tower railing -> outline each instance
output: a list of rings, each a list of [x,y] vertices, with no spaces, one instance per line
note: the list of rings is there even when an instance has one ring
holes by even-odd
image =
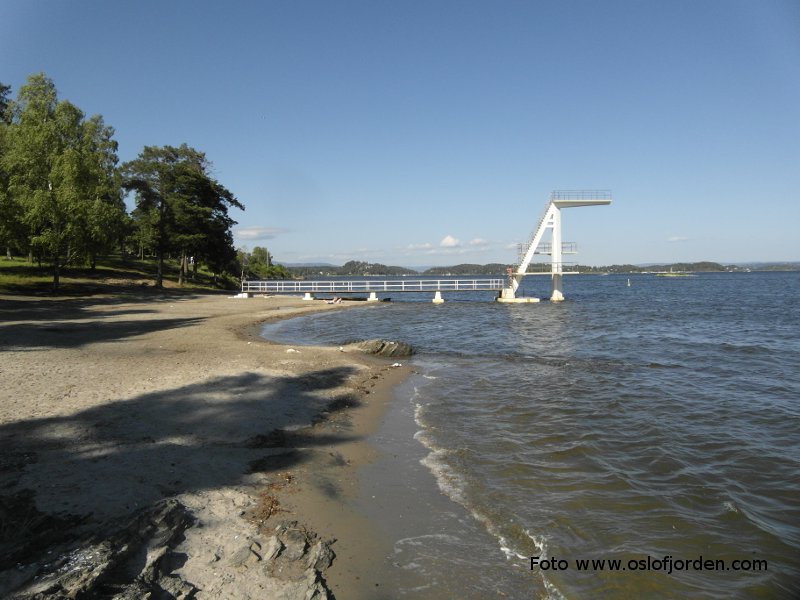
[[[588,200],[612,200],[612,194],[610,190],[556,190],[551,192],[550,199],[552,201]]]

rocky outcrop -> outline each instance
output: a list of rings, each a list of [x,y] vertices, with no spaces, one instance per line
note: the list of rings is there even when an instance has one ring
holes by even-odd
[[[404,342],[376,339],[371,340],[349,342],[346,346],[355,348],[365,353],[388,357],[407,357],[413,355],[415,352],[412,346]]]
[[[61,548],[52,550],[45,562],[23,566],[28,576],[8,598],[12,600],[52,600],[68,598],[109,598],[113,600],[168,599],[189,599],[203,596],[203,591],[176,574],[187,557],[176,549],[184,539],[184,533],[193,523],[193,518],[185,506],[175,499],[168,499],[141,513],[121,530],[103,539],[94,538],[73,545],[71,549]],[[324,600],[333,598],[324,580],[324,572],[333,562],[335,555],[329,541],[325,541],[295,521],[280,523],[273,531],[263,531],[263,539],[248,538],[242,547],[228,554],[216,557],[220,566],[230,572],[224,592],[230,597],[245,598],[261,597],[239,588],[240,581],[257,582],[260,591],[273,600]],[[213,594],[221,590],[207,590]]]
[[[190,514],[180,502],[171,498],[136,516],[126,527],[104,539],[93,538],[82,542],[68,551],[50,554],[50,562],[39,565],[33,582],[24,585],[9,597],[14,600],[38,600],[103,597],[118,600],[130,600],[142,598],[191,598],[197,590],[193,585],[171,574],[175,564],[173,549],[181,540],[183,532],[193,522]]]

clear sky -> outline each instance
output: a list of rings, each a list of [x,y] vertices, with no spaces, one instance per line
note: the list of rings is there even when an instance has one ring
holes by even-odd
[[[99,113],[116,129],[121,161],[133,159],[145,145],[191,145],[207,154],[218,178],[247,208],[234,211],[236,245],[267,246],[278,261],[342,263],[351,259],[410,266],[516,261],[516,244],[529,238],[553,189],[612,189],[614,204],[564,211],[564,240],[578,242],[580,263],[598,265],[627,262],[800,260],[800,0],[510,0],[216,1],[0,0],[0,80],[16,92],[30,74],[43,71],[54,80],[60,95],[90,114]]]

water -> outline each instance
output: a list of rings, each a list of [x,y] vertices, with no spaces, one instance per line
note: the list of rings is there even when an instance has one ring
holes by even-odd
[[[411,423],[383,434],[401,476],[418,482],[418,470],[434,474],[444,505],[414,488],[406,502],[430,502],[413,523],[392,525],[398,537],[391,560],[399,571],[397,597],[624,598],[800,598],[800,274],[796,273],[744,273],[661,279],[652,275],[571,277],[565,281],[566,302],[519,305],[492,304],[490,295],[450,296],[438,307],[426,296],[396,298],[392,303],[301,318],[270,325],[264,334],[272,339],[337,344],[347,339],[383,337],[411,342],[420,352],[414,361],[421,373],[404,387],[389,419]],[[580,570],[577,559],[620,559],[619,571],[597,565]],[[547,279],[527,278],[530,294],[547,297]],[[403,587],[402,573],[415,573],[428,587]],[[556,561],[552,569],[531,568],[530,557]],[[394,502],[403,502],[403,486],[396,486]]]

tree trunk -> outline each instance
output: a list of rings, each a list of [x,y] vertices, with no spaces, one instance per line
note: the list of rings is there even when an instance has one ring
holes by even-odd
[[[60,280],[60,271],[59,256],[54,254],[53,259],[53,291],[54,293],[58,291]]]
[[[96,252],[92,251],[90,255],[90,267],[92,272],[96,272],[97,257]]]
[[[8,260],[12,260],[12,255],[10,246],[6,246],[6,257]]]
[[[163,288],[163,273],[164,253],[162,248],[158,248],[157,267],[157,276],[156,280],[155,287],[160,289]]]
[[[180,263],[179,272],[178,285],[183,286],[185,276],[186,266],[186,253],[183,249],[180,254],[180,258],[179,265]]]
[[[193,282],[196,278],[197,274],[197,261],[196,257],[193,261],[192,266],[192,278]]]

